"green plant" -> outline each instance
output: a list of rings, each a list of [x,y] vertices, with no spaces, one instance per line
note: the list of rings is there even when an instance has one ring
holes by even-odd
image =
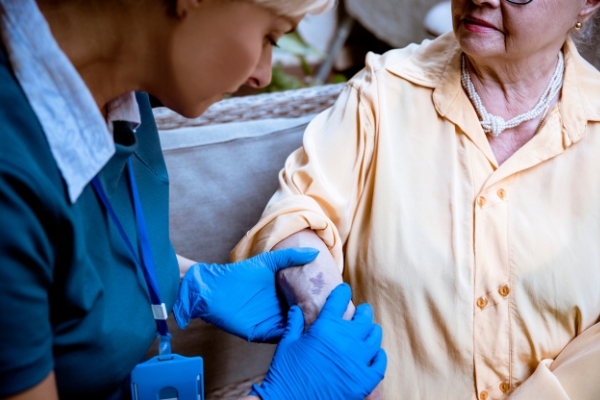
[[[303,76],[300,77],[287,73],[281,64],[274,64],[272,71],[272,80],[270,84],[261,90],[261,92],[273,92],[297,89],[315,85],[313,72],[307,60],[310,57],[315,57],[324,58],[325,55],[305,42],[296,31],[283,36],[279,41],[276,48],[274,48],[274,56],[278,53],[295,56],[299,61]],[[340,74],[335,74],[332,80],[333,83],[345,82],[347,80],[345,76]]]

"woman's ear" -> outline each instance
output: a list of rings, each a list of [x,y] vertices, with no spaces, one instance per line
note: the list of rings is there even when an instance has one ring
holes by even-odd
[[[192,9],[196,8],[207,0],[175,0],[176,5],[175,6],[175,15],[180,19],[184,18]]]
[[[586,0],[586,3],[579,14],[579,16],[580,20],[577,22],[581,22],[583,24],[584,24],[589,21],[592,17],[600,8],[600,0]]]

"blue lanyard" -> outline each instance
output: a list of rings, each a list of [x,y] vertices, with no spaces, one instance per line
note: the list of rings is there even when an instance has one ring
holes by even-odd
[[[117,228],[137,264],[141,267],[147,284],[150,296],[153,315],[157,325],[158,331],[161,337],[161,341],[169,337],[166,320],[168,316],[166,309],[165,304],[161,302],[149,237],[134,176],[131,158],[129,158],[127,166],[129,183],[133,202],[141,260],[134,249],[111,205],[98,176],[94,177],[91,183],[107,212]]]

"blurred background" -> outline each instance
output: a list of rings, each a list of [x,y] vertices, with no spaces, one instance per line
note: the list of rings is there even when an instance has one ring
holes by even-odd
[[[438,0],[341,0],[337,8],[323,15],[306,17],[300,24],[296,32],[283,37],[273,52],[273,82],[266,88],[258,92],[247,87],[241,88],[235,96],[302,88],[329,83],[339,83],[349,79],[364,66],[364,60],[367,52],[383,53],[393,48],[400,48],[412,43],[419,43],[425,39],[432,39],[452,29],[450,1],[442,2]],[[594,35],[579,46],[584,56],[599,69],[600,62],[598,33]]]
[[[425,28],[424,21],[428,13],[440,0],[341,0],[336,8],[325,14],[315,16],[309,15],[299,24],[297,31],[282,38],[273,52],[273,82],[260,92],[272,92],[346,81],[364,66],[365,57],[368,52],[383,53],[395,47],[401,47],[436,36]],[[258,93],[248,88],[242,88],[236,95],[245,95]],[[451,29],[451,22],[448,14],[447,29]]]

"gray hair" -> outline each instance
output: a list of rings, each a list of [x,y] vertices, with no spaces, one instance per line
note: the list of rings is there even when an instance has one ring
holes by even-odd
[[[572,37],[576,44],[578,49],[586,59],[600,69],[600,12],[596,12],[586,24],[584,25],[580,31],[573,31]]]

